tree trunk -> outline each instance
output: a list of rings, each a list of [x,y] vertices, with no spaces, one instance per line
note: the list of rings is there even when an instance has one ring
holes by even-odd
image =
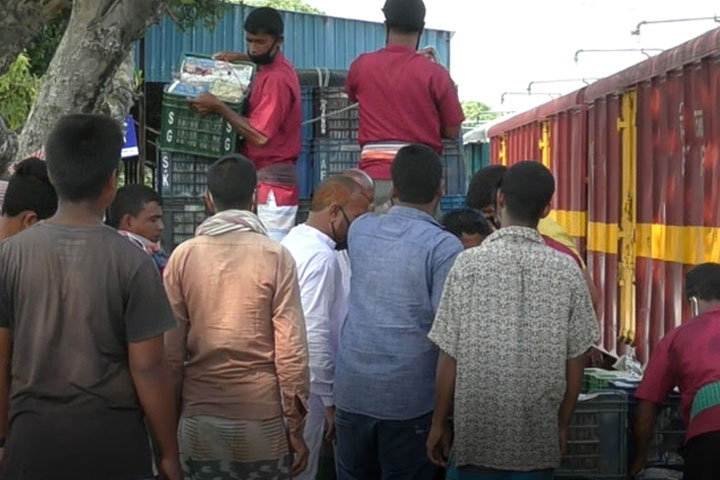
[[[12,162],[18,147],[16,134],[7,127],[1,116],[0,117],[0,180],[6,176],[7,168]]]
[[[109,116],[119,123],[123,122],[129,113],[134,103],[135,61],[133,52],[131,51],[120,65],[114,76],[110,81],[103,105],[100,110],[100,113]]]
[[[2,0],[0,4],[0,75],[6,72],[9,67],[23,50],[50,19],[63,8],[71,3],[71,0]]]
[[[156,22],[171,0],[74,0],[70,21],[46,74],[40,91],[21,134],[18,158],[23,158],[41,147],[48,133],[59,118],[68,113],[90,113],[101,112],[112,79],[121,63],[126,59],[134,43],[143,36],[152,23]]]

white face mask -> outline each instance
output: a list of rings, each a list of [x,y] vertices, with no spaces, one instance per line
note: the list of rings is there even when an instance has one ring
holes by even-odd
[[[699,303],[698,298],[693,296],[689,299],[691,307],[691,315],[696,318],[699,314]]]

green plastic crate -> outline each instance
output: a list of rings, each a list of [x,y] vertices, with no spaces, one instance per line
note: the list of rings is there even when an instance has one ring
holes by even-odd
[[[162,102],[162,134],[160,140],[160,149],[167,152],[182,153],[214,158],[218,158],[236,152],[237,140],[237,134],[229,123],[218,114],[202,115],[190,106],[188,98],[171,94],[165,93]],[[233,110],[239,113],[241,105],[230,105]]]
[[[164,152],[182,153],[207,157],[216,158],[236,152],[238,137],[230,124],[219,114],[202,115],[190,105],[188,97],[167,93],[163,94],[160,148]],[[251,86],[246,92],[242,102],[226,104],[239,115],[252,87],[252,79]],[[183,58],[196,58],[209,59],[209,55],[194,53],[186,53]],[[245,64],[248,62],[234,62]]]

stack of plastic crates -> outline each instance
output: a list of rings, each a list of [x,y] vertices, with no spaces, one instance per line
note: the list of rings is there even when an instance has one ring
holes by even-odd
[[[440,209],[442,214],[461,209],[466,207],[466,195],[454,195],[452,196],[444,196],[441,201],[441,205]]]
[[[301,139],[302,143],[301,152],[297,162],[297,173],[300,199],[306,199],[311,197],[313,190],[313,184],[314,180],[312,159],[311,154],[311,143],[314,133],[313,131],[314,127],[312,123],[308,123],[313,117],[313,109],[314,87],[302,86],[301,91],[302,119],[303,123],[302,128],[302,135]]]
[[[441,159],[443,170],[443,177],[444,183],[443,188],[443,192],[445,196],[467,195],[467,169],[465,161],[464,148],[462,138],[455,140],[445,140],[443,143],[443,152]]]
[[[316,87],[314,101],[314,116],[320,120],[314,124],[314,137],[341,140],[357,140],[358,136],[359,120],[358,108],[353,106],[343,87]]]
[[[319,184],[326,178],[333,175],[341,173],[349,169],[357,168],[360,162],[361,152],[359,144],[354,140],[340,140],[320,138],[315,138],[312,143],[312,155],[315,181],[315,185]]]
[[[681,469],[684,462],[680,452],[683,446],[686,430],[683,419],[679,396],[673,395],[665,402],[659,410],[649,444],[647,458],[647,465],[653,467]],[[630,418],[631,426],[634,419],[634,412],[635,400],[633,399],[631,407]]]
[[[562,460],[561,466],[556,472],[556,478],[579,480],[580,479],[625,479],[627,475],[628,459],[628,394],[620,391],[610,391],[581,396],[571,421],[567,451]]]
[[[165,227],[163,234],[163,246],[169,252],[173,250],[180,244],[185,241],[193,238],[197,228],[207,217],[205,211],[205,207],[202,201],[198,202],[166,201],[163,205],[163,220]]]

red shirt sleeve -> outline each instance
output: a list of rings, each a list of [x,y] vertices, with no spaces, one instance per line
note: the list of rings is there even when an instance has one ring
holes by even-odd
[[[357,101],[358,75],[357,59],[351,66],[346,79],[345,91],[347,94],[351,102],[356,103]]]
[[[435,65],[435,71],[432,80],[431,91],[435,99],[440,116],[441,124],[443,128],[449,128],[461,125],[465,118],[458,96],[457,90],[449,74],[445,68],[439,65]]]
[[[677,328],[664,337],[655,350],[645,371],[643,379],[635,394],[636,398],[654,403],[663,403],[677,384],[677,379],[671,354],[672,342],[678,330]]]
[[[260,132],[264,136],[269,139],[275,136],[280,128],[291,109],[292,95],[290,86],[279,78],[272,76],[267,78],[260,87],[261,89],[258,103],[251,109],[248,119],[251,126]]]

